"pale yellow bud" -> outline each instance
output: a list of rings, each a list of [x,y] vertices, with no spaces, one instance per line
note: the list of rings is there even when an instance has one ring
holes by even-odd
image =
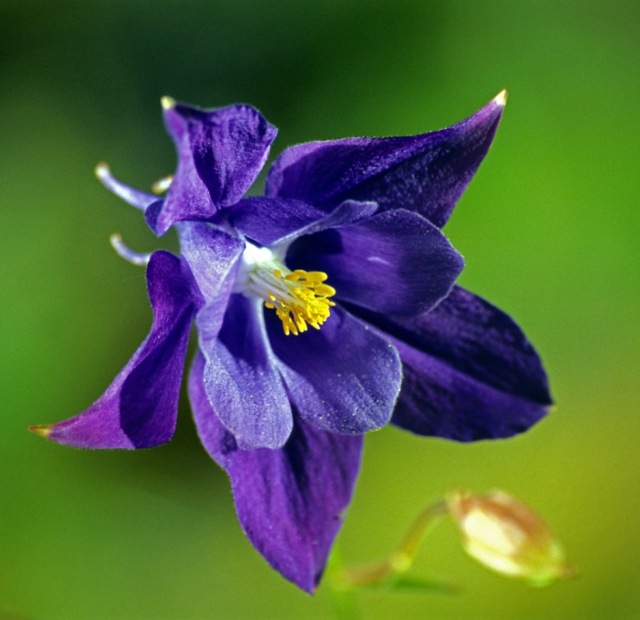
[[[533,585],[546,585],[558,579],[572,576],[575,572],[568,564],[561,544],[538,515],[517,499],[502,491],[494,491],[485,495],[473,495],[456,490],[447,497],[448,508],[462,535],[464,547],[468,554],[487,567],[504,575],[524,579]]]

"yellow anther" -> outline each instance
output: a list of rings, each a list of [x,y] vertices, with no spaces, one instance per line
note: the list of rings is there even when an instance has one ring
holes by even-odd
[[[282,322],[285,335],[293,334],[295,335],[307,331],[309,325],[317,330],[327,320],[330,314],[330,308],[336,304],[328,298],[336,294],[335,288],[322,283],[327,279],[327,274],[320,272],[309,272],[299,269],[284,274],[281,269],[275,268],[272,273],[280,284],[275,291],[268,291],[265,307],[275,310],[278,317]]]
[[[284,333],[297,335],[308,330],[308,326],[318,329],[330,317],[330,308],[336,304],[330,299],[336,292],[334,288],[325,283],[328,274],[318,271],[308,271],[301,269],[290,270],[272,250],[266,247],[259,247],[247,242],[234,289],[252,298],[261,298],[266,308],[275,311],[276,315],[282,322]]]

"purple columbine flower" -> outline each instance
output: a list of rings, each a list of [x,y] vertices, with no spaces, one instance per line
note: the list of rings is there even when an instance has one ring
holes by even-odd
[[[364,434],[390,423],[418,434],[462,441],[507,437],[523,431],[542,418],[551,402],[546,376],[539,358],[517,325],[502,311],[454,284],[464,261],[440,231],[489,148],[505,105],[505,91],[471,117],[445,130],[409,137],[347,139],[303,144],[286,149],[269,169],[264,196],[243,198],[265,163],[277,130],[253,108],[244,104],[204,111],[163,98],[165,124],[177,147],[178,167],[164,199],[133,189],[115,179],[104,164],[97,168],[99,178],[114,193],[141,211],[157,236],[175,226],[181,242],[180,257],[160,250],[147,257],[133,253],[117,238],[113,243],[121,255],[133,262],[146,264],[149,295],[154,314],[151,332],[103,395],[85,413],[56,424],[31,429],[58,443],[84,448],[145,448],[169,441],[173,435],[190,325],[195,318],[200,345],[189,376],[189,393],[198,433],[208,453],[230,476],[239,520],[252,543],[277,571],[306,591],[314,591],[351,498],[360,463]]]

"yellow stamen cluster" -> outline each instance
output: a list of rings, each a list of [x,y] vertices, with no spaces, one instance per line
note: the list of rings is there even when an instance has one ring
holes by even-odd
[[[278,317],[282,322],[284,331],[287,336],[291,333],[295,335],[307,331],[309,324],[317,330],[326,321],[330,314],[330,308],[336,304],[328,298],[333,296],[336,292],[334,288],[324,283],[327,278],[327,274],[315,271],[309,272],[299,269],[283,274],[281,269],[274,269],[272,273],[275,278],[271,283],[275,285],[267,293],[268,300],[264,302],[266,307],[275,310]]]

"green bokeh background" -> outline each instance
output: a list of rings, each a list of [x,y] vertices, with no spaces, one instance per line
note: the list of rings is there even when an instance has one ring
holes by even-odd
[[[578,579],[538,591],[491,574],[464,556],[452,527],[442,526],[424,548],[413,571],[419,576],[453,578],[464,587],[461,595],[361,594],[357,601],[364,618],[630,619],[640,617],[638,413],[639,322],[640,6],[637,2],[497,1],[350,2],[330,1],[5,1],[0,1],[0,347],[0,618],[23,619],[331,618],[327,587],[311,599],[280,578],[249,545],[237,524],[226,478],[200,448],[184,398],[177,436],[168,446],[135,453],[78,451],[47,443],[26,431],[27,424],[55,422],[82,410],[101,393],[147,333],[150,317],[142,271],[117,258],[108,245],[108,234],[119,230],[131,246],[144,252],[176,241],[154,239],[137,213],[103,190],[91,175],[96,161],[107,160],[121,179],[143,188],[174,169],[174,152],[161,124],[159,97],[165,94],[207,107],[243,101],[256,105],[281,130],[273,154],[295,142],[352,135],[401,135],[436,129],[468,116],[506,86],[511,96],[493,148],[445,231],[468,261],[460,282],[514,315],[543,355],[557,404],[552,414],[526,435],[504,442],[459,445],[385,429],[368,437],[362,474],[339,544],[347,562],[371,561],[389,551],[420,507],[454,487],[507,489],[533,506],[552,523],[582,574]]]

